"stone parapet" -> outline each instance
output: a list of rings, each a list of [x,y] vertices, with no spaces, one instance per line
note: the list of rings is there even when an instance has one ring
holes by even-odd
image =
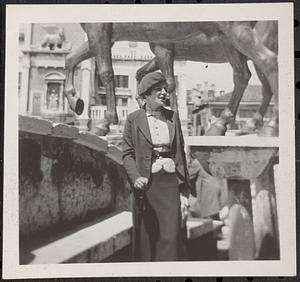
[[[66,230],[84,222],[95,219],[115,210],[129,210],[129,185],[122,164],[120,152],[112,146],[108,147],[107,141],[95,135],[85,132],[80,132],[78,128],[62,124],[55,124],[47,120],[25,116],[19,116],[19,195],[20,243],[30,240],[34,237],[39,238],[48,237]]]

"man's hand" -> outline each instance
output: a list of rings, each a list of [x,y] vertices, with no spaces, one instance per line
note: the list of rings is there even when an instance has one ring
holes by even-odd
[[[186,221],[187,218],[189,213],[189,203],[188,198],[184,196],[181,193],[180,195],[181,209],[182,221]]]
[[[134,188],[141,190],[146,190],[147,186],[149,181],[148,178],[144,177],[141,177],[137,178],[134,184]]]

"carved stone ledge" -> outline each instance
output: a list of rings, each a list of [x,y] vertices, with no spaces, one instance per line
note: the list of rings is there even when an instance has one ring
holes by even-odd
[[[51,121],[40,118],[34,118],[32,117],[19,115],[19,131],[23,131],[25,132],[43,135],[51,135],[52,131],[52,123]]]

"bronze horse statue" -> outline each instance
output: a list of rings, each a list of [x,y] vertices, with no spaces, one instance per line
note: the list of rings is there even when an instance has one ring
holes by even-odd
[[[68,55],[66,59],[66,65],[68,70],[67,75],[64,92],[72,110],[79,114],[83,111],[83,101],[77,97],[73,83],[75,67],[82,61],[91,57],[95,57],[96,64],[99,71],[100,78],[106,90],[107,108],[105,119],[100,124],[101,134],[105,135],[109,130],[109,124],[118,122],[116,110],[115,87],[112,63],[111,48],[116,41],[137,41],[148,42],[154,44],[153,51],[159,63],[159,67],[166,78],[168,86],[168,92],[172,93],[175,87],[173,67],[174,55],[174,44],[178,42],[183,42],[194,37],[203,34],[209,38],[219,35],[224,35],[238,51],[248,58],[252,60],[266,78],[269,84],[274,97],[275,107],[275,113],[267,126],[269,128],[268,135],[276,135],[275,131],[278,130],[278,74],[277,55],[268,48],[265,45],[257,33],[254,29],[256,22],[248,21],[243,22],[175,22],[153,23],[86,23],[81,25],[88,37],[88,41],[82,44],[79,48]]]
[[[225,135],[226,129],[226,125],[235,118],[239,104],[250,79],[251,75],[247,62],[248,58],[236,49],[228,38],[223,34],[219,34],[209,37],[204,34],[201,34],[181,42],[174,43],[173,48],[174,60],[187,60],[208,63],[230,63],[233,69],[233,73],[234,89],[227,107],[225,108],[220,117],[208,130],[204,135]],[[262,71],[254,64],[258,77],[262,84],[262,102],[259,109],[247,123],[246,128],[246,133],[254,132],[263,126],[263,118],[267,110],[273,94],[268,81]],[[261,21],[256,23],[254,30],[258,34],[265,46],[275,53],[278,54],[278,28],[277,21]],[[136,73],[136,77],[138,84],[146,73],[155,71],[161,68],[161,63],[156,56],[149,62],[140,68]],[[171,107],[176,110],[178,106],[175,92],[170,97]],[[150,48],[155,55],[156,45],[150,42]],[[136,99],[140,107],[143,103],[137,94]],[[270,135],[269,131],[265,131],[260,134]],[[271,132],[271,134],[276,134],[276,132]]]

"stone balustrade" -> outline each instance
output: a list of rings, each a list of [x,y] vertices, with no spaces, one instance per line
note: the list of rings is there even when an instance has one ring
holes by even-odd
[[[77,128],[61,124],[55,124],[46,120],[24,116],[20,116],[19,121],[19,200],[20,236],[21,244],[35,237],[40,238],[52,234],[95,218],[99,218],[109,212],[120,209],[129,211],[129,186],[125,172],[120,161],[120,153],[109,146],[107,142],[99,137],[86,132],[80,132]]]

